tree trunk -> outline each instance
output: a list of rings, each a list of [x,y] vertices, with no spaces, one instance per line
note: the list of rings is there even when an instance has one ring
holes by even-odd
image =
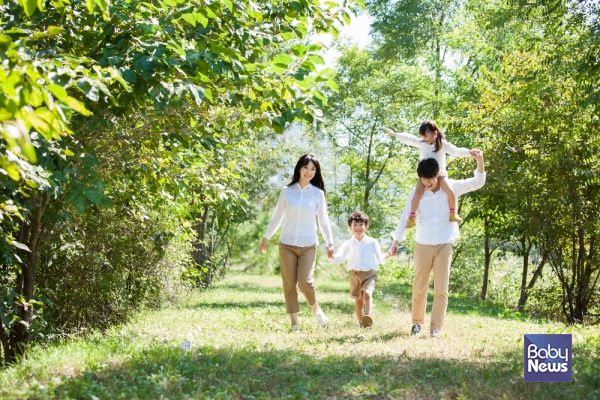
[[[20,250],[21,258],[28,261],[19,263],[21,271],[17,277],[17,292],[27,300],[33,297],[35,289],[35,276],[37,256],[37,248],[42,227],[41,220],[44,210],[44,201],[41,196],[37,198],[37,203],[31,214],[30,220],[23,225],[19,237],[22,243],[26,244],[31,251],[26,253]],[[10,331],[8,338],[8,345],[5,349],[5,358],[8,362],[13,363],[17,361],[25,355],[26,349],[30,339],[29,332],[29,326],[31,322],[33,314],[32,308],[20,302],[17,303],[17,313],[21,320]],[[5,330],[2,336],[6,336]]]
[[[525,298],[526,294],[527,282],[528,267],[529,257],[529,252],[531,248],[531,244],[527,247],[527,241],[526,234],[523,234],[521,241],[521,246],[523,253],[522,282],[521,280],[520,294],[520,298]],[[519,311],[522,311],[522,308],[519,308]]]
[[[200,268],[205,265],[207,258],[207,247],[205,242],[205,238],[209,209],[208,205],[204,205],[202,214],[196,226],[197,237],[197,241],[194,247],[193,256],[194,261],[196,266]],[[200,286],[202,282],[199,276],[196,281],[196,285]]]
[[[521,295],[518,304],[518,308],[521,312],[523,310],[529,296],[529,292],[534,286],[538,278],[542,275],[542,271],[544,266],[546,262],[546,258],[543,258],[538,267],[534,273],[528,285],[527,286],[527,290],[521,292]]]

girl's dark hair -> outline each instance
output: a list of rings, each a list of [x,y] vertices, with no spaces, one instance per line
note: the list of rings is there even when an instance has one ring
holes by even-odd
[[[364,223],[367,227],[369,226],[370,222],[369,218],[365,213],[358,211],[360,212],[354,212],[348,219],[348,226],[351,227],[353,221],[360,222]]]
[[[437,131],[438,135],[437,135],[434,147],[434,153],[440,150],[442,146],[442,142],[445,138],[444,133],[438,127],[435,121],[431,120],[425,120],[420,126],[419,130],[419,134],[424,137],[427,131],[430,131],[434,133]]]
[[[321,171],[320,163],[316,157],[310,154],[306,154],[301,156],[297,163],[295,167],[292,181],[286,186],[290,186],[298,182],[299,182],[301,168],[307,165],[311,162],[313,163],[316,169],[316,172],[310,183],[325,192],[325,185],[323,177]]]

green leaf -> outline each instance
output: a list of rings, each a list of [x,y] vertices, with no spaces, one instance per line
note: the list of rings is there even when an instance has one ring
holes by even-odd
[[[230,12],[233,11],[233,4],[231,0],[221,0],[222,3],[228,8]]]
[[[32,16],[35,11],[37,7],[37,0],[19,0],[19,3],[23,8],[27,16]]]
[[[53,36],[61,34],[65,31],[64,28],[56,26],[51,26],[53,25],[49,26],[47,32],[49,36]]]
[[[312,54],[308,56],[308,59],[312,61],[315,65],[316,64],[324,65],[325,63],[324,59],[321,56]]]
[[[286,54],[278,54],[274,59],[272,63],[281,67],[286,67],[294,61],[292,57]]]
[[[93,115],[93,113],[85,108],[85,107],[82,102],[72,97],[67,97],[67,98],[63,100],[67,105],[75,111],[85,116],[89,116]]]
[[[194,27],[196,27],[196,19],[194,15],[192,14],[183,14],[182,17],[184,20]]]
[[[204,96],[210,100],[212,103],[213,101],[212,90],[209,88],[205,88],[204,91]]]
[[[86,0],[86,5],[89,13],[93,13],[95,8],[95,4],[94,0]]]
[[[365,10],[366,8],[364,1],[365,0],[354,0],[359,6],[362,10]]]
[[[196,12],[192,14],[193,15],[198,23],[199,23],[205,28],[208,26],[209,20],[207,17],[200,13]]]
[[[88,200],[92,203],[94,204],[103,206],[107,206],[107,207],[111,205],[111,201],[109,197],[104,194],[97,189],[93,187],[85,189],[85,195]]]
[[[56,84],[52,84],[47,86],[47,89],[56,96],[57,99],[61,100],[65,100],[68,96],[67,91],[61,86]]]
[[[346,12],[342,12],[344,13],[342,15],[344,20],[346,24],[346,25],[350,25],[351,23],[351,19],[350,15]]]

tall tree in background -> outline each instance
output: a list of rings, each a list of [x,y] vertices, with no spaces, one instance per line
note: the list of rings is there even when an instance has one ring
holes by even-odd
[[[437,119],[445,107],[449,95],[445,78],[447,68],[445,64],[451,53],[448,43],[448,34],[456,28],[455,17],[460,4],[455,1],[447,0],[429,0],[425,1],[411,0],[387,0],[383,1],[366,1],[367,10],[374,19],[372,26],[374,41],[378,46],[378,54],[387,60],[395,60],[421,66],[433,73],[431,96],[428,99],[432,119]]]
[[[418,157],[412,150],[398,146],[385,132],[386,126],[399,130],[415,130],[413,121],[423,118],[422,107],[429,91],[427,79],[421,75],[418,68],[389,61],[380,61],[371,52],[353,47],[346,47],[338,61],[337,73],[338,91],[327,91],[328,104],[324,111],[324,123],[322,131],[338,157],[340,164],[348,169],[341,171],[336,193],[332,193],[330,203],[334,213],[344,216],[358,208],[371,216],[373,234],[385,234],[392,228],[393,222],[389,216],[398,214],[403,202],[416,178],[413,169]],[[399,154],[410,154],[410,157],[399,158]],[[415,179],[406,179],[405,174]]]

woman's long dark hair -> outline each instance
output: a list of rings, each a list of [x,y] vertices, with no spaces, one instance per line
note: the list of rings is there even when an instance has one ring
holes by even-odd
[[[438,127],[435,121],[431,120],[425,120],[421,125],[419,129],[419,134],[424,137],[427,131],[430,131],[434,133],[437,131],[438,135],[437,135],[434,147],[434,153],[440,150],[442,146],[442,142],[445,138],[444,134]]]
[[[310,183],[325,192],[325,185],[323,177],[321,171],[320,163],[316,157],[310,154],[304,154],[298,161],[295,167],[292,182],[287,186],[290,186],[298,182],[299,182],[301,168],[307,165],[311,162],[313,163],[316,169],[315,176],[311,179]]]

